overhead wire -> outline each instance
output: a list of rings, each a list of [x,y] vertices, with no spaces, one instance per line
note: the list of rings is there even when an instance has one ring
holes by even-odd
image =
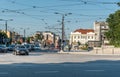
[[[81,5],[82,4],[82,5],[88,5],[88,4],[95,5],[102,7],[103,7],[97,4],[116,4],[117,2],[104,2],[104,1],[98,2],[98,1],[89,1],[89,0],[76,0],[76,1],[79,1],[79,3],[72,3],[73,4],[51,5],[51,6],[42,6],[40,7],[40,6],[36,6],[36,5],[29,5],[24,3],[17,2],[16,0],[6,0],[9,1],[10,3],[12,3],[12,4],[17,4],[17,5],[26,6],[30,8],[25,8],[25,9],[15,9],[15,10],[11,10],[11,12],[14,12],[15,13],[23,14],[22,14],[38,20],[38,19],[43,21],[41,18],[38,18],[38,15],[30,15],[30,14],[27,14],[25,12],[22,12],[22,11],[30,10],[30,9],[39,9],[39,8],[46,8],[47,9],[47,11],[39,11],[44,13],[50,13],[49,11],[61,11],[57,9],[52,9],[56,7],[73,6],[75,5],[76,6],[76,5]],[[85,15],[85,14],[75,14],[75,15],[79,15],[79,16],[85,16],[87,17],[90,16],[90,17],[93,17],[93,16],[103,16],[103,15]],[[105,10],[112,10],[104,7],[103,9],[105,9]],[[51,7],[54,7],[51,9]],[[44,23],[46,23],[45,21]],[[69,1],[69,0],[66,0]],[[88,10],[88,9],[85,9]],[[75,0],[74,0],[75,1]],[[51,12],[52,13],[52,12]],[[36,17],[37,16],[37,17]]]

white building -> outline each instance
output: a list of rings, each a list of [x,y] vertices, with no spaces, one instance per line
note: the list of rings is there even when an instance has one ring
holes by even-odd
[[[77,42],[80,42],[81,44],[85,44],[89,41],[94,41],[95,39],[95,34],[93,29],[78,29],[73,32],[71,32],[70,39],[70,44],[73,44],[71,43],[77,44]]]
[[[100,46],[102,44],[108,43],[108,41],[105,36],[105,32],[108,31],[109,27],[108,28],[108,23],[101,21],[99,22],[95,21],[94,24],[94,29],[78,29],[73,32],[71,32],[70,37],[70,44],[73,44],[71,43],[76,44],[78,43],[76,42],[81,42],[79,43],[84,44],[88,42],[89,42],[89,45],[91,42],[92,46]]]

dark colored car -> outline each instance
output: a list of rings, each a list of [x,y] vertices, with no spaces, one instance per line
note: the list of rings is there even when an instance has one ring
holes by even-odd
[[[93,49],[93,47],[88,47],[88,51],[94,50]]]
[[[15,47],[15,45],[11,45],[7,47],[7,50],[10,51],[14,51]]]
[[[3,53],[7,53],[7,47],[4,45],[0,45],[0,52]]]
[[[14,55],[29,55],[29,50],[23,45],[20,45],[16,46],[14,51],[13,52]]]
[[[34,49],[34,45],[30,44],[26,44],[24,45],[29,51],[33,51]]]

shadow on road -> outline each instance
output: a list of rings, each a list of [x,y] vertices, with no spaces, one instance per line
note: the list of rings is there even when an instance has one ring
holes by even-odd
[[[108,77],[106,76],[111,77],[120,77],[120,61],[118,60],[119,61],[103,60],[98,60],[96,61],[82,62],[72,62],[56,63],[38,63],[40,64],[34,63],[16,63],[3,65],[2,63],[0,66],[1,70],[8,71],[6,72],[8,73],[4,72],[0,72],[0,76],[4,74],[5,74],[9,73],[7,74],[11,75],[7,77],[21,77],[19,76],[24,77]]]

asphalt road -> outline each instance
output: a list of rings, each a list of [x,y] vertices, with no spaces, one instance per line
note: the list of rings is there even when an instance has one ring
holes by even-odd
[[[33,52],[28,56],[23,56],[25,55],[20,56],[16,56],[11,54],[11,53],[4,54],[0,54],[0,77],[120,77],[120,56],[115,55],[113,56],[108,55],[101,56],[103,55],[77,55],[67,54],[49,53],[37,52]]]

